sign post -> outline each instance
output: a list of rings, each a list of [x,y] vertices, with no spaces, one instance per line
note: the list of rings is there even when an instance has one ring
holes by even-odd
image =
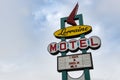
[[[76,14],[78,7],[78,2],[77,4],[69,16],[70,17],[65,17],[61,18],[61,25],[60,29],[55,32],[54,35],[57,38],[61,39],[61,43],[60,41],[59,43],[53,42],[48,45],[48,52],[53,55],[57,55],[60,51],[61,54],[62,55],[57,58],[57,64],[58,72],[61,72],[62,74],[62,80],[90,80],[90,74],[89,69],[93,69],[92,56],[93,55],[89,52],[86,51],[90,48],[94,50],[99,48],[101,45],[101,41],[99,37],[95,36],[89,37],[91,38],[87,38],[84,36],[92,31],[92,27],[88,25],[84,25],[83,23],[83,19],[82,14],[80,14],[76,15]],[[84,71],[80,78],[76,79],[69,76],[68,71],[75,71],[77,70],[84,70]],[[77,52],[79,50],[83,52],[80,54],[67,55],[67,53],[68,51],[73,52]],[[67,43],[67,39],[76,38],[76,37],[80,37],[80,39],[78,40],[74,40],[76,39],[71,40],[68,42]],[[71,25],[73,26],[65,27],[65,24],[66,22]],[[75,20],[79,20],[78,25],[76,24]]]
[[[68,71],[62,71],[62,80],[67,80],[67,74],[68,76],[67,72]],[[61,29],[64,29],[65,27],[65,18],[61,18]],[[65,52],[61,52],[62,57],[63,56],[66,56],[67,53]],[[65,38],[61,38],[61,41],[66,41],[66,39]]]
[[[84,69],[85,80],[90,80],[90,74],[89,69]],[[83,25],[83,20],[82,16],[80,20],[79,18],[79,25]],[[82,50],[82,53],[85,54],[87,53],[87,50]],[[83,34],[79,36],[82,38],[85,38],[85,35]]]
[[[75,16],[75,20],[79,20],[79,25],[83,25],[83,19],[82,14],[77,15]],[[85,80],[90,80],[90,76],[89,69],[84,69]],[[65,18],[61,18],[61,29],[65,28],[65,23],[67,19],[67,17],[63,17]],[[67,75],[68,77],[67,71],[62,71],[62,80],[67,80]],[[80,34],[80,38],[85,38],[85,35],[83,33],[81,36]],[[82,53],[85,54],[87,53],[87,50],[82,50]],[[66,39],[65,38],[61,38],[61,41],[65,41]],[[63,57],[64,55],[65,57],[66,53],[62,53],[61,53]]]

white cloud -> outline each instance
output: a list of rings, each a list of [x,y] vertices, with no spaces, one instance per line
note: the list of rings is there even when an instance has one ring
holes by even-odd
[[[106,13],[107,16],[107,14],[110,15],[114,15],[115,16],[120,14],[120,10],[119,6],[120,8],[119,2],[120,4],[120,0],[101,0],[100,2],[99,0],[97,11],[100,13],[104,13],[102,14]]]
[[[111,7],[111,3],[114,7],[113,8],[112,11],[115,12],[116,16],[118,16],[118,13],[116,10],[114,10],[116,7],[115,6],[117,6],[116,3],[113,3],[113,0],[109,0],[95,1],[94,3],[94,0],[91,1],[85,0],[84,5],[84,6],[86,10],[83,10],[85,14],[83,14],[85,25],[91,25],[93,28],[93,32],[91,32],[88,36],[96,35],[100,37],[102,42],[101,48],[99,50],[95,51],[91,51],[93,56],[95,68],[92,73],[93,76],[92,79],[103,80],[108,80],[106,79],[113,80],[114,78],[119,79],[115,76],[118,75],[118,72],[114,72],[114,74],[111,79],[109,76],[113,75],[109,72],[111,72],[111,68],[116,68],[110,64],[116,62],[114,65],[120,66],[120,65],[117,65],[118,63],[116,59],[117,58],[118,60],[117,56],[113,56],[116,57],[114,59],[113,57],[112,51],[114,53],[112,50],[113,50],[113,46],[115,47],[116,44],[114,44],[119,42],[111,42],[109,41],[114,41],[114,39],[112,40],[110,40],[113,36],[111,32],[114,29],[114,33],[118,32],[119,28],[115,29],[111,26],[110,25],[110,24],[112,20],[109,15],[111,15],[113,18],[114,14],[109,12],[111,12],[111,11],[109,7]],[[45,9],[46,20],[48,21],[48,24],[53,24],[58,21],[51,21],[51,18],[55,19],[61,17],[68,16],[74,6],[70,6],[75,2],[71,3],[72,1],[68,2],[70,3],[64,3],[64,5],[59,5],[60,8],[59,9],[61,11],[55,10],[58,9],[58,6],[57,7],[52,9],[52,10],[46,6],[44,9]],[[55,40],[53,35],[52,34],[54,31],[55,30],[59,29],[59,25],[57,22],[56,27],[50,28],[48,28],[52,31],[49,31],[49,34],[51,34],[51,36],[47,42],[50,42],[57,41],[57,39]],[[58,17],[57,17],[52,13],[55,11],[56,11],[61,14],[62,12],[62,15]],[[80,3],[80,10],[83,5],[81,6],[82,3]],[[119,51],[119,46],[116,47],[118,47],[116,52]],[[105,66],[108,66],[108,63],[110,67],[109,68]],[[106,21],[106,20],[110,20],[111,19],[111,21]],[[46,14],[47,12],[51,12],[47,14]],[[110,27],[109,28],[106,26],[110,26]],[[46,38],[45,41],[47,40],[47,36]],[[64,1],[62,2],[66,2],[68,1]],[[66,6],[65,4],[67,4],[67,8]],[[108,60],[106,59],[110,59],[110,61]],[[118,69],[114,69],[115,71]],[[85,17],[84,16],[86,16],[88,17]],[[87,5],[87,9],[86,7]],[[114,35],[116,35],[115,33]],[[48,35],[44,35],[46,36]],[[56,74],[55,72],[54,74]],[[89,7],[91,8],[88,8]],[[88,9],[90,10],[87,10]],[[118,31],[115,31],[116,30]],[[95,58],[96,57],[98,58]],[[109,63],[110,62],[112,63]],[[104,76],[105,75],[107,76]]]
[[[95,51],[91,51],[93,56],[95,69],[92,72],[92,79],[101,80],[111,80],[115,79],[118,80],[119,78],[117,76],[119,72],[117,66],[120,66],[118,60],[119,62],[119,57],[118,59],[119,53],[119,44],[118,46],[117,44],[119,43],[118,41],[113,39],[115,35],[116,36],[118,35],[115,33],[119,33],[119,27],[120,26],[116,25],[117,28],[115,28],[112,26],[109,25],[114,25],[117,20],[115,20],[115,23],[113,19],[115,13],[116,14],[114,19],[119,16],[117,10],[114,10],[117,8],[118,4],[114,3],[113,4],[114,0],[103,0],[101,1],[96,1],[96,3],[94,3],[94,1],[89,4],[90,8],[89,9],[91,10],[87,10],[89,8],[83,8],[86,9],[86,10],[83,15],[85,24],[90,25],[93,27],[93,32],[91,32],[88,36],[96,35],[100,37],[102,42],[101,48]],[[72,8],[70,10],[70,7],[65,7],[67,8],[62,9],[64,8],[59,9],[62,10],[59,12],[64,14],[63,15],[62,17],[67,16]],[[49,21],[51,17],[55,16],[53,15],[47,14],[50,15],[48,19]],[[52,27],[50,32],[54,32],[55,28],[52,31]],[[114,74],[111,73],[111,68],[114,72]],[[71,6],[71,2],[70,4],[65,3],[70,6]],[[85,6],[88,5],[87,3],[83,5]],[[56,30],[60,28],[58,27],[57,27]],[[113,53],[115,52],[112,50],[115,50],[116,53]],[[115,12],[114,14],[110,12]],[[55,23],[51,21],[50,23]],[[54,41],[52,37],[52,41]],[[113,7],[111,5],[112,3]],[[86,17],[84,17],[84,16],[88,16]],[[111,15],[112,17],[112,18],[110,17]],[[51,42],[51,40],[48,41]],[[116,48],[115,48],[116,46],[118,47]],[[114,9],[109,9],[112,8]],[[54,8],[53,11],[55,10]],[[116,54],[117,55],[113,55],[115,54]],[[119,2],[118,0],[117,2]],[[80,4],[82,4],[81,2]],[[64,7],[63,5],[62,7]],[[113,20],[113,24],[112,23]],[[50,35],[52,36],[54,35]],[[113,65],[117,65],[115,66]],[[114,71],[113,69],[114,67]],[[54,74],[56,74],[55,72]],[[93,5],[90,5],[91,4]],[[66,10],[68,11],[65,11]],[[65,12],[67,13],[64,13]]]
[[[2,73],[6,73],[15,72],[13,71],[17,70],[18,66],[17,66],[14,64],[7,63],[9,64],[5,63],[7,64],[3,63],[0,63],[0,75]]]
[[[51,42],[59,42],[60,40],[55,38],[53,35],[54,31],[58,30],[60,27],[60,18],[63,17],[68,16],[71,11],[76,3],[77,0],[72,1],[68,0],[54,1],[53,0],[47,1],[49,0],[39,1],[35,0],[36,3],[22,0],[0,0],[0,58],[1,61],[0,66],[0,71],[1,77],[0,75],[0,80],[39,80],[44,79],[42,80],[53,79],[61,79],[61,74],[57,72],[57,65],[56,56],[54,57],[47,52],[47,45]],[[91,71],[92,79],[101,80],[114,80],[112,79],[118,80],[119,78],[117,77],[119,72],[119,56],[117,56],[120,48],[118,44],[119,38],[115,41],[110,39],[114,37],[113,36],[112,34],[108,34],[114,29],[118,31],[114,31],[114,35],[118,34],[119,26],[115,29],[112,26],[108,29],[103,27],[106,25],[107,26],[111,23],[107,22],[103,19],[99,19],[101,16],[109,14],[109,15],[114,16],[114,13],[110,13],[111,11],[115,13],[117,17],[119,12],[118,6],[119,8],[119,0],[105,0],[99,1],[89,0],[85,0],[82,2],[79,1],[80,8],[79,6],[79,10],[81,14],[83,12],[80,10],[83,10],[84,23],[87,25],[91,25],[93,28],[93,32],[91,32],[88,36],[96,35],[100,37],[102,41],[102,45],[100,49],[95,51],[91,50],[93,57],[95,70]],[[117,47],[115,53],[114,53],[113,49],[117,44]],[[111,69],[114,70],[113,74],[112,76]],[[115,1],[117,3],[112,3]],[[116,65],[117,66],[112,66],[112,65]],[[117,8],[118,10],[114,10]],[[31,10],[33,11],[31,14]],[[32,19],[30,20],[29,20],[31,17]],[[34,20],[32,20],[33,18],[34,17]],[[38,4],[40,3],[41,5]],[[108,77],[111,76],[113,77]]]
[[[22,1],[16,0],[0,0],[0,37],[1,35],[0,40],[0,55],[7,56],[7,55],[18,54],[22,53],[27,49],[29,41],[28,43],[27,39],[28,41],[27,32],[26,27],[28,23],[25,23],[27,16],[28,18],[29,12],[29,8],[25,1],[24,0],[24,4],[22,4]]]

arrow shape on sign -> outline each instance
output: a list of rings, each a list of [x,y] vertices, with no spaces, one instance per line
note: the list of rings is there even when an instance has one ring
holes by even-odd
[[[78,2],[69,16],[66,21],[67,23],[72,25],[75,26],[77,25],[74,19],[75,15],[76,15],[78,10],[78,5],[79,7]]]

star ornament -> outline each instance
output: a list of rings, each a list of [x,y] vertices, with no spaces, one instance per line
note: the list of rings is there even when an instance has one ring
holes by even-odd
[[[73,26],[76,26],[77,25],[74,19],[75,15],[77,14],[78,8],[79,7],[78,2],[76,5],[69,16],[66,21],[67,23]]]

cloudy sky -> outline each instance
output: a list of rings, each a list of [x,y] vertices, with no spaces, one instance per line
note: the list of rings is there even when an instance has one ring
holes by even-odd
[[[120,80],[119,76],[120,72],[120,47],[119,43],[120,39],[120,30],[119,32],[120,26],[119,22],[120,20],[120,4],[119,6],[120,1],[118,0],[0,0],[0,80],[49,80],[47,79],[54,80],[61,80],[61,73],[57,73],[57,56],[61,55],[53,56],[48,53],[47,48],[48,44],[52,42],[59,42],[60,40],[55,38],[53,34],[54,32],[60,28],[60,18],[68,16],[75,5],[78,1],[79,5],[78,14],[83,14],[84,24],[89,25],[91,25],[93,30],[90,34],[86,35],[86,37],[96,35],[100,37],[102,42],[101,48],[97,50],[89,50],[89,52],[93,52],[92,53],[94,68],[93,70],[90,70],[91,80]],[[74,72],[68,73],[73,77],[79,77],[82,72],[83,71],[78,71],[80,72]],[[79,53],[82,51],[79,51],[75,53]]]

